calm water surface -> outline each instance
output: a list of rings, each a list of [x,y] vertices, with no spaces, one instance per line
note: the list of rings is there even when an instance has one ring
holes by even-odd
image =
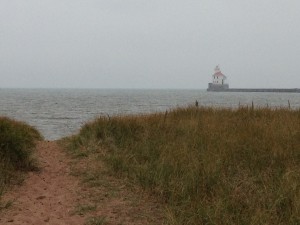
[[[37,128],[44,136],[47,140],[55,140],[76,133],[84,123],[93,119],[101,115],[109,115],[138,114],[165,111],[180,106],[193,105],[197,99],[200,105],[216,107],[226,107],[235,108],[241,105],[251,105],[253,101],[255,106],[284,107],[288,107],[288,101],[290,102],[291,108],[300,109],[300,93],[225,93],[207,92],[204,90],[114,90],[92,89],[0,89],[0,115],[27,122]]]

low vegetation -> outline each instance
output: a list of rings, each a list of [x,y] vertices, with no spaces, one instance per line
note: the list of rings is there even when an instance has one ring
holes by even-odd
[[[0,117],[0,199],[3,192],[5,188],[13,179],[15,180],[18,176],[19,172],[31,170],[36,169],[36,165],[32,156],[32,152],[35,146],[37,140],[41,140],[41,136],[37,130],[26,124],[21,122],[15,121],[11,119],[4,117]]]
[[[69,146],[78,156],[85,157],[93,150],[93,154],[98,151],[117,176],[124,177],[140,185],[156,195],[166,203],[165,216],[168,224],[210,224],[227,225],[288,224],[300,224],[300,110],[278,109],[256,109],[242,107],[238,109],[222,109],[189,107],[177,109],[170,112],[147,115],[112,117],[102,117],[83,126],[79,134],[69,138]]]

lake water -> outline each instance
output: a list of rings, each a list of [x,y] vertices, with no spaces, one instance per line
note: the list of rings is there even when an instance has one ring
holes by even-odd
[[[195,104],[196,99],[200,105],[216,107],[226,107],[235,108],[241,105],[251,105],[253,101],[255,106],[260,107],[264,106],[275,107],[288,107],[289,101],[291,108],[300,109],[300,93],[225,93],[207,92],[204,90],[129,90],[83,89],[0,89],[0,116],[5,116],[26,122],[35,127],[40,131],[47,140],[55,140],[76,133],[84,123],[93,119],[101,115],[107,115],[111,116],[115,115],[132,114],[136,114],[166,111],[179,106],[186,106]]]

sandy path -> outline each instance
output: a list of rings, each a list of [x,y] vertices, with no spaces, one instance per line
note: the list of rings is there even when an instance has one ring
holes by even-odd
[[[77,179],[69,174],[70,173],[68,164],[69,160],[60,148],[55,142],[50,142],[44,141],[38,143],[37,150],[37,155],[40,165],[41,171],[37,172],[31,172],[28,177],[21,186],[17,186],[11,191],[4,196],[4,200],[14,199],[13,206],[7,210],[2,212],[0,216],[0,224],[23,225],[23,224],[38,225],[44,224],[57,225],[78,225],[84,224],[84,217],[70,213],[74,208],[78,201],[77,194],[79,190],[79,183]]]
[[[119,179],[113,176],[107,167],[93,155],[77,159],[71,159],[56,142],[43,141],[38,143],[36,153],[40,168],[40,172],[30,172],[24,183],[20,186],[14,186],[12,190],[7,193],[3,196],[3,202],[14,200],[13,205],[0,213],[0,225],[40,225],[44,224],[51,225],[82,225],[86,224],[125,225],[129,225],[133,224],[138,225],[162,224],[163,219],[162,212],[162,206],[157,199],[152,197],[145,193],[140,188],[129,185],[123,179]]]

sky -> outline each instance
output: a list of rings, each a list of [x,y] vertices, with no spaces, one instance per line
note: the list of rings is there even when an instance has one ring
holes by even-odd
[[[0,88],[122,88],[155,89],[205,89],[212,78],[215,66],[219,64],[223,73],[227,76],[230,87],[241,88],[300,88],[300,71],[298,67],[300,58],[300,0],[294,0],[241,0],[102,0],[0,0]]]

